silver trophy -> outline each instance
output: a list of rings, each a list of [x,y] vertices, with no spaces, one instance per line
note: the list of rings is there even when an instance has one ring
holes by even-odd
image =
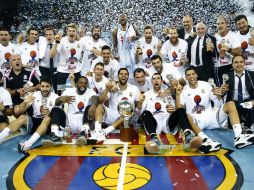
[[[223,80],[222,84],[225,85],[229,79],[229,78],[228,74],[223,74],[222,77],[222,82]]]
[[[172,74],[167,74],[166,77],[168,80],[168,86],[172,86],[171,85],[170,81],[175,79]]]
[[[43,109],[46,109],[47,102],[47,98],[46,97],[42,97],[41,100]]]
[[[114,79],[114,74],[115,72],[113,68],[110,68],[109,73],[109,78],[112,82]]]
[[[208,81],[208,82],[214,89],[216,86],[216,85],[213,78],[209,78]]]
[[[130,101],[125,99],[126,100],[121,100],[117,107],[119,114],[123,116],[124,118],[124,128],[129,128],[130,126],[130,121],[129,121],[132,116],[134,112],[134,106]]]

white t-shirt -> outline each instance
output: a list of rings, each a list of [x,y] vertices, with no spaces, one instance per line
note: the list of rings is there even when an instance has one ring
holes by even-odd
[[[214,95],[212,91],[212,87],[208,82],[202,81],[198,81],[198,85],[197,88],[194,89],[189,87],[189,85],[184,86],[183,90],[180,96],[180,103],[181,105],[185,105],[186,109],[186,113],[191,114],[198,113],[202,113],[202,111],[208,110],[212,110],[211,101],[212,99],[215,103],[215,105],[221,106],[223,102],[219,101],[218,102],[217,96]]]
[[[107,76],[110,72],[110,69],[113,69],[114,75],[114,80],[117,80],[118,76],[118,70],[120,69],[120,65],[118,61],[115,59],[112,60],[112,58],[109,63],[106,66],[104,63],[104,72],[108,73],[106,74]],[[98,62],[102,62],[103,64],[103,58],[101,57],[99,57],[93,61],[91,66],[90,71],[93,72],[95,66]]]
[[[138,65],[138,67],[143,68],[148,68],[152,67],[151,57],[157,54],[158,50],[157,46],[159,42],[159,40],[158,38],[153,36],[150,44],[149,44],[145,41],[145,37],[143,37],[138,40],[140,43],[143,54],[142,55],[142,59]],[[137,47],[137,42],[136,44],[136,49]]]
[[[26,42],[25,42],[21,44],[17,46],[16,45],[15,53],[19,54],[21,56],[22,60],[22,64],[25,66],[27,66],[29,62],[34,61],[36,61],[38,65],[39,63],[39,50],[38,43],[36,42],[32,45],[31,45]],[[35,51],[36,55],[36,57],[32,58],[30,54],[33,51]],[[38,69],[38,66],[37,67]]]
[[[94,90],[97,95],[100,95],[105,89],[106,84],[109,80],[104,76],[102,76],[102,80],[100,82],[96,82],[94,74],[92,77],[87,77],[88,79],[89,84],[89,88]]]
[[[42,97],[41,91],[38,91],[33,94],[33,95],[35,98],[35,99],[31,105],[32,105],[33,109],[33,117],[35,118],[39,118],[43,117],[41,116],[41,112],[42,100],[43,102],[44,97]],[[45,105],[50,112],[51,110],[55,105],[55,102],[56,100],[59,96],[56,94],[52,92],[51,91],[49,97],[47,97],[45,98],[46,100],[45,99],[46,104]]]
[[[247,70],[254,71],[254,46],[249,44],[248,42],[250,37],[251,39],[250,31],[246,34],[244,35],[240,34],[239,30],[237,33],[237,35],[240,41],[241,45],[242,45],[243,42],[247,42],[248,43],[248,47],[246,49],[242,49],[244,58],[245,58],[245,69]]]
[[[62,38],[60,43],[57,47],[57,51],[59,54],[59,63],[57,67],[57,71],[63,73],[70,73],[72,69],[73,71],[74,69],[74,73],[77,73],[81,71],[82,63],[81,64],[82,58],[82,50],[83,52],[86,48],[87,49],[81,41],[76,41],[72,43],[70,43],[67,37],[63,38]],[[75,54],[71,54],[71,50],[74,50]]]
[[[76,88],[67,88],[62,94],[62,96],[75,96],[75,100],[74,102],[69,104],[68,107],[67,114],[74,114],[80,112],[84,112],[86,106],[91,105],[91,100],[90,100],[92,96],[96,95],[96,93],[92,90],[88,88],[86,90],[84,94],[83,95],[79,95]]]
[[[1,70],[3,69],[2,66],[3,63],[7,62],[6,58],[5,60],[5,54],[8,53],[13,54],[15,49],[15,48],[14,44],[10,43],[9,44],[9,45],[5,47],[6,46],[3,46],[0,42],[0,66]]]
[[[227,35],[225,37],[221,37],[221,36],[217,34],[215,35],[217,46],[218,52],[220,51],[219,48],[219,46],[223,43],[225,43],[229,48],[233,49],[241,46],[239,36],[238,38],[237,34],[231,31],[229,31]],[[229,54],[231,53],[226,53],[224,58],[218,57],[217,65],[215,66],[219,67],[227,65],[230,65],[232,62],[233,55]]]
[[[82,74],[84,74],[88,72],[89,71],[93,60],[94,60],[98,57],[93,53],[90,51],[94,48],[95,48],[100,51],[101,51],[102,46],[107,45],[107,44],[103,39],[99,38],[98,41],[94,41],[93,37],[88,36],[82,37],[80,41],[88,48],[83,51],[82,68]]]
[[[135,86],[129,83],[127,83],[127,88],[123,91],[118,90],[117,92],[111,92],[108,94],[109,100],[109,108],[115,110],[117,110],[117,106],[120,101],[127,98],[130,102],[134,104],[135,101],[138,101],[139,91],[139,89]],[[119,90],[119,87],[118,88]]]
[[[5,88],[1,87],[0,88],[0,95],[1,93],[0,99],[0,103],[4,103],[2,104],[6,107],[12,108],[13,105],[11,96],[9,92],[9,90],[8,92]]]

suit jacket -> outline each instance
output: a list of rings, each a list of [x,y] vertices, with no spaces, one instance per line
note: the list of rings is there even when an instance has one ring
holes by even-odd
[[[184,39],[185,35],[185,31],[183,27],[177,30],[178,36],[180,38],[184,40],[185,38]],[[193,31],[196,32],[196,28],[194,27],[193,26]]]
[[[254,98],[254,72],[245,70],[245,87],[250,96],[250,100],[253,100]],[[232,70],[228,73],[229,79],[227,83],[229,84],[229,91],[227,93],[227,99],[225,100],[229,101],[233,100],[234,93],[235,87],[235,81],[234,70]]]
[[[216,47],[216,38],[208,34],[205,34],[203,42],[202,55],[202,60],[203,64],[202,69],[202,73],[198,73],[201,74],[200,79],[203,80],[208,80],[208,78],[214,78],[214,57],[215,59],[217,52]],[[187,39],[188,45],[188,49],[187,56],[189,60],[190,63],[191,61],[191,56],[195,56],[196,55],[191,55],[191,47],[194,41],[197,37],[197,35],[196,35],[192,37],[191,36]],[[214,50],[211,52],[212,51],[207,51],[206,46],[206,39],[209,38],[210,38],[214,46]]]

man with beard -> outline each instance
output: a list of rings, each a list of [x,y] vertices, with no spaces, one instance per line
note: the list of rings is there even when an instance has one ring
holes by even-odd
[[[92,62],[99,56],[101,56],[101,51],[103,46],[108,44],[101,38],[101,27],[97,25],[93,27],[91,32],[92,34],[92,36],[86,36],[82,38],[81,37],[81,42],[86,45],[88,49],[83,52],[84,54],[83,53],[82,64],[83,62],[81,73],[83,77],[89,70],[90,70]]]
[[[169,40],[164,43],[160,51],[159,50],[159,55],[162,57],[167,56],[170,62],[171,68],[178,71],[182,78],[184,76],[184,72],[186,68],[187,60],[187,55],[188,45],[186,41],[182,39],[178,38],[178,35],[177,30],[175,27],[171,27],[169,32],[170,38]]]
[[[92,73],[94,69],[96,64],[99,62],[102,62],[104,65],[104,76],[108,78],[110,77],[114,79],[117,79],[117,73],[120,68],[119,62],[115,59],[112,59],[112,57],[111,50],[109,46],[106,45],[101,48],[101,53],[102,57],[99,57],[95,60],[92,63],[90,71],[88,74],[88,76],[91,75],[91,71]],[[113,76],[109,76],[112,74],[113,74]]]
[[[134,42],[139,39],[141,35],[139,33],[135,27],[134,26],[134,25],[127,22],[128,19],[126,14],[121,14],[119,17],[119,22],[120,26],[112,32],[112,38],[113,46],[115,54],[118,54],[117,58],[119,57],[120,67],[124,67],[128,69],[129,73],[133,73],[134,68],[135,64],[135,44]]]
[[[195,27],[193,27],[193,20],[191,16],[189,15],[185,15],[182,20],[183,28],[182,28],[178,30],[179,38],[184,39],[185,39],[185,40],[189,38],[189,37],[194,35],[196,31]]]
[[[208,82],[202,81],[197,80],[198,77],[194,67],[190,67],[185,71],[186,77],[189,83],[183,89],[180,95],[178,100],[180,100],[177,105],[185,108],[187,114],[191,115],[201,130],[206,129],[212,129],[221,128],[221,127],[225,128],[229,117],[234,133],[234,144],[235,148],[243,148],[254,143],[254,134],[246,134],[242,129],[240,122],[239,116],[234,102],[231,101],[224,103],[221,97],[221,89],[218,87],[213,88]],[[203,142],[207,142],[207,139],[202,132],[198,135],[203,139]],[[211,104],[212,100],[215,103],[213,108]],[[219,145],[213,148],[219,148]]]
[[[253,28],[250,26],[249,26],[247,17],[244,15],[237,15],[235,19],[235,23],[238,30],[237,35],[240,40],[242,52],[242,54],[245,60],[245,69],[247,70],[254,71],[254,28]]]
[[[16,53],[20,55],[21,55],[23,66],[28,70],[35,70],[36,74],[40,76],[41,75],[39,69],[39,49],[37,41],[38,41],[39,33],[37,28],[32,27],[28,29],[27,34],[27,40],[16,47],[15,52]]]
[[[123,122],[123,119],[119,113],[117,109],[118,104],[123,100],[129,100],[134,106],[137,101],[138,101],[139,91],[137,87],[127,82],[129,77],[129,73],[127,69],[125,68],[120,68],[118,72],[118,77],[117,90],[115,91],[111,91],[114,86],[114,85],[112,81],[110,81],[106,84],[106,88],[103,92],[99,97],[99,101],[100,103],[96,109],[95,120],[95,127],[94,132],[91,138],[91,139],[95,139],[98,141],[96,142],[102,141],[106,139],[106,135],[113,131],[116,127],[118,127],[121,122]],[[101,125],[103,121],[104,122],[108,124],[110,126],[105,129],[101,129]],[[107,101],[109,102],[109,106],[107,107],[103,104]]]
[[[9,91],[12,97],[13,104],[16,105],[21,103],[28,92],[33,92],[40,89],[39,82],[40,78],[34,75],[32,75],[30,71],[26,71],[23,67],[22,63],[21,56],[16,54],[13,54],[10,59],[11,71],[7,80],[6,85],[7,90]]]
[[[53,107],[54,107],[55,103],[55,101],[58,97],[58,95],[52,92],[51,91],[52,86],[52,82],[50,78],[41,78],[40,85],[40,91],[35,92],[26,97],[24,101],[20,104],[14,107],[14,111],[16,115],[20,115],[25,114],[27,110],[31,107],[33,111],[26,116],[29,118],[29,125],[26,132],[32,134],[32,135],[28,140],[24,140],[19,143],[18,145],[18,149],[19,151],[24,153],[30,150],[32,146],[40,137],[42,135],[48,132],[49,132],[48,127],[50,123],[50,112]]]
[[[161,42],[157,37],[153,36],[153,34],[154,32],[152,27],[148,25],[144,27],[144,37],[140,38],[137,42],[136,40],[136,56],[135,54],[136,60],[136,67],[141,68],[149,68],[152,66],[151,59],[152,56],[157,54],[161,47]]]
[[[77,145],[82,145],[86,142],[83,142],[83,135],[85,136],[89,129],[89,121],[93,116],[89,115],[95,110],[96,106],[96,102],[94,102],[94,98],[96,101],[95,92],[91,89],[87,88],[88,86],[88,79],[82,75],[78,80],[77,85],[76,83],[76,88],[68,88],[63,92],[61,97],[56,100],[56,106],[60,106],[61,104],[68,103],[67,114],[65,114],[64,110],[58,107],[53,108],[51,112],[51,131],[49,139],[42,140],[42,145],[47,146],[58,146],[62,144],[59,131],[60,128],[65,128],[66,125],[70,126],[72,132],[79,132],[81,136],[77,141]],[[66,116],[68,122],[66,123]]]
[[[50,51],[50,58],[52,58],[58,54],[59,54],[59,63],[57,67],[57,85],[62,85],[66,84],[66,79],[69,77],[73,77],[74,74],[75,83],[81,75],[80,73],[82,66],[82,52],[89,48],[85,48],[83,43],[82,42],[77,40],[77,26],[74,24],[69,24],[67,28],[67,37],[62,38],[60,42],[59,36],[56,36],[57,40],[55,42],[57,43],[55,43]]]
[[[207,32],[207,28],[205,24],[201,22],[198,22],[196,26],[197,34],[188,38],[188,58],[190,62],[190,65],[194,66],[198,75],[200,81],[201,80],[208,81],[209,78],[214,78],[214,59],[215,59],[217,55],[216,46],[216,38],[206,33]]]
[[[215,35],[217,47],[217,51],[219,52],[219,56],[216,63],[215,68],[216,69],[218,74],[217,75],[219,82],[219,86],[222,82],[222,75],[228,72],[232,69],[232,57],[241,54],[241,46],[240,41],[238,37],[234,32],[230,31],[229,30],[228,21],[223,17],[219,17],[217,20],[217,25],[218,33]]]
[[[15,46],[10,42],[11,36],[8,30],[3,28],[0,28],[0,72],[2,72],[4,76],[4,77],[8,77],[9,72],[10,68],[10,62],[9,64],[10,55],[14,53],[14,50]]]

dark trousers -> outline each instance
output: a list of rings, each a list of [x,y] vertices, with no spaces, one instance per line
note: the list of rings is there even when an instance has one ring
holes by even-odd
[[[191,128],[190,127],[190,126],[185,109],[183,108],[179,108],[171,114],[168,120],[168,126],[167,124],[168,130],[168,131],[172,131],[179,123],[180,126],[183,130]],[[148,135],[155,134],[156,132],[157,122],[156,120],[150,111],[146,110],[142,113],[140,120],[143,122],[144,126],[145,129]]]
[[[246,126],[248,128],[252,127],[251,126],[254,122],[254,108],[250,109],[246,109],[239,105],[238,106],[238,102],[235,102],[237,110],[239,115],[240,121],[242,124],[243,122],[245,127]]]

